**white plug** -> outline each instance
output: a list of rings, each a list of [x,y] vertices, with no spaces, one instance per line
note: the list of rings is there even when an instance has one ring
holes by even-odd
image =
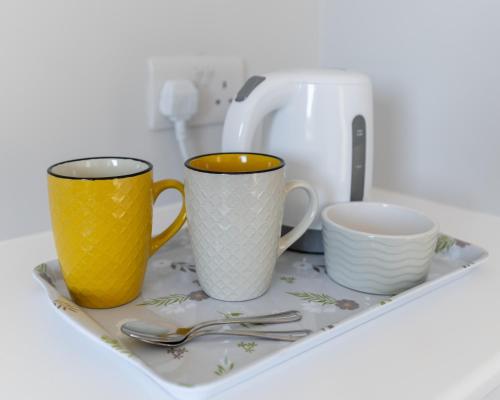
[[[186,146],[186,123],[198,110],[199,92],[191,80],[169,80],[164,83],[160,94],[159,105],[159,112],[174,123],[176,136],[182,156],[186,160],[189,155]]]

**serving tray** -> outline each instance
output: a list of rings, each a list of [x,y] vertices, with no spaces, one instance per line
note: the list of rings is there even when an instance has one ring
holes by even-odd
[[[294,356],[437,288],[467,273],[487,259],[488,253],[478,246],[444,235],[440,235],[427,280],[419,285],[392,297],[365,294],[348,289],[337,284],[326,275],[323,256],[286,251],[278,260],[270,290],[260,298],[244,302],[225,302],[209,298],[199,286],[187,231],[183,230],[150,260],[141,296],[131,303],[114,309],[97,310],[80,307],[71,301],[62,277],[57,260],[38,265],[34,270],[34,277],[45,289],[57,312],[69,321],[78,330],[114,352],[150,376],[174,397],[185,399],[204,399]],[[301,310],[304,318],[299,322],[255,329],[311,329],[314,333],[302,340],[292,343],[219,336],[211,336],[200,338],[181,347],[168,349],[147,345],[130,339],[122,334],[119,328],[124,322],[139,319],[172,328],[176,326],[189,326],[204,320],[233,316],[267,314],[291,309]]]

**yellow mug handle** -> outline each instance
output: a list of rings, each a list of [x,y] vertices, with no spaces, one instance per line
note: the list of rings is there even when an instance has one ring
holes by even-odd
[[[153,183],[153,202],[155,202],[158,197],[164,190],[171,189],[176,189],[182,194],[182,206],[180,212],[172,223],[172,224],[159,234],[153,237],[151,241],[150,257],[152,255],[163,245],[180,230],[186,220],[186,213],[185,200],[184,187],[183,183],[173,179],[167,179],[165,180],[161,180]]]

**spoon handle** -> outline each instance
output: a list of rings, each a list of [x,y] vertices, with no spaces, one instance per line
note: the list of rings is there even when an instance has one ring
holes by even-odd
[[[208,335],[216,335],[239,336],[243,336],[264,339],[292,342],[303,338],[309,335],[313,331],[309,330],[301,330],[279,331],[275,331],[243,330],[238,329],[236,330],[203,330],[190,334],[183,343],[185,343],[197,337]]]
[[[298,311],[292,310],[288,311],[279,313],[265,315],[246,317],[233,317],[217,320],[208,321],[200,323],[195,325],[191,328],[190,333],[203,329],[210,326],[247,323],[248,324],[273,324],[293,322],[298,321],[302,319],[302,314]]]

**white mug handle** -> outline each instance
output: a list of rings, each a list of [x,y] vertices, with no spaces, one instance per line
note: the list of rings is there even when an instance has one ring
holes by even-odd
[[[301,221],[294,228],[279,239],[278,250],[278,257],[289,247],[305,233],[314,220],[317,214],[319,206],[318,197],[315,191],[310,184],[302,180],[293,180],[285,183],[285,196],[291,191],[295,189],[302,189],[308,194],[308,206],[305,214]]]

